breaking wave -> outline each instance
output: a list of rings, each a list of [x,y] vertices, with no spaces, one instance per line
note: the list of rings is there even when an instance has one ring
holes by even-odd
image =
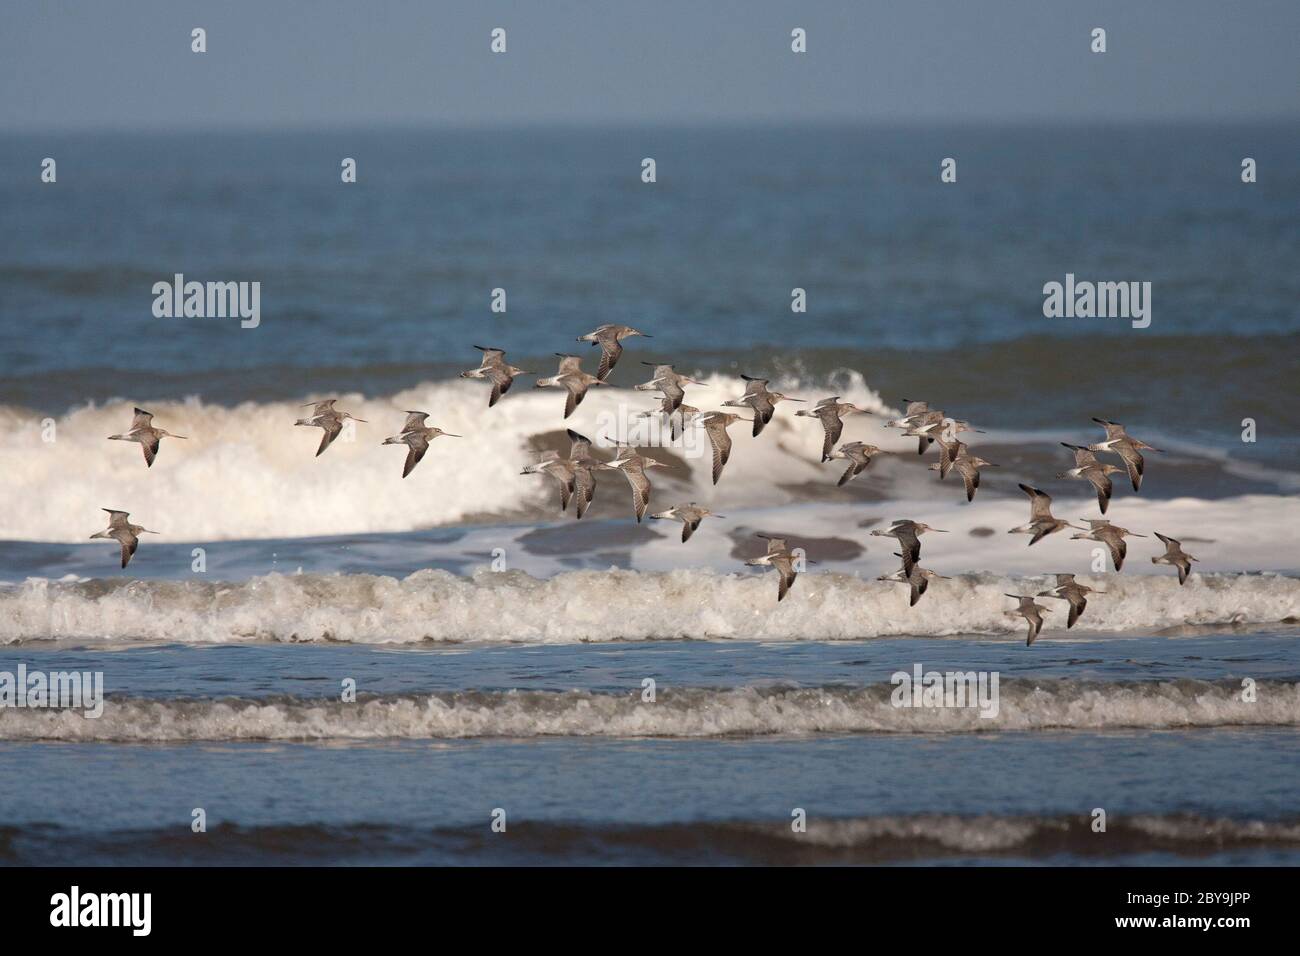
[[[365,574],[301,575],[270,574],[238,583],[195,581],[30,581],[0,588],[0,645],[43,640],[186,643],[338,641],[352,643],[468,642],[553,644],[648,639],[843,640],[881,637],[1024,633],[1024,620],[1009,614],[1008,592],[1027,593],[1048,587],[1047,576],[1017,578],[986,573],[936,581],[915,608],[908,606],[906,587],[838,573],[802,574],[789,598],[777,605],[773,576],[724,574],[707,571],[572,571],[539,580],[519,571],[495,573],[483,569],[466,578],[441,570],[422,570],[403,579]],[[1154,630],[1191,625],[1260,624],[1300,621],[1300,579],[1267,573],[1247,574],[1198,574],[1181,588],[1174,576],[1102,575],[1088,580],[1108,591],[1091,599],[1085,616],[1072,632]],[[1045,639],[1065,634],[1064,603],[1041,599],[1061,607],[1046,617]]]
[[[1195,680],[1118,682],[1008,678],[999,682],[997,713],[982,717],[978,707],[895,707],[895,685],[792,687],[690,688],[661,690],[653,702],[644,702],[639,691],[617,694],[580,691],[464,691],[360,697],[356,702],[288,697],[252,699],[151,699],[107,697],[101,717],[87,719],[77,710],[7,708],[0,715],[0,739],[117,742],[510,738],[561,736],[692,738],[744,736],[876,733],[961,733],[989,731],[1144,729],[1300,725],[1300,683],[1258,681],[1255,701],[1243,701],[1240,682]]]
[[[1257,853],[1272,850],[1261,862],[1289,863],[1300,844],[1300,823],[1293,820],[1239,819],[1182,814],[1111,815],[1104,840],[1093,831],[1090,818],[1082,815],[968,815],[920,813],[827,819],[810,816],[805,833],[793,833],[789,821],[735,820],[651,824],[575,823],[541,820],[512,820],[507,841],[480,825],[429,827],[362,822],[346,824],[213,825],[210,839],[179,842],[168,828],[88,833],[51,825],[0,826],[0,861],[10,865],[79,865],[87,854],[140,865],[176,863],[211,864],[365,862],[398,864],[483,862],[499,864],[611,863],[862,864],[936,860],[1025,859],[1122,859],[1145,853],[1211,859],[1226,854],[1260,863]]]
[[[354,442],[342,437],[319,459],[314,456],[321,432],[292,425],[304,412],[294,400],[222,407],[200,401],[146,403],[158,425],[189,440],[164,439],[156,463],[147,474],[139,446],[105,440],[129,425],[132,405],[124,402],[78,408],[51,423],[29,410],[0,406],[0,498],[7,502],[40,502],[40,507],[6,508],[0,518],[0,540],[85,542],[103,507],[126,509],[174,542],[412,531],[487,515],[499,517],[551,513],[554,493],[551,483],[520,475],[522,466],[535,460],[536,439],[544,435],[567,448],[566,426],[594,438],[654,437],[648,430],[631,437],[624,426],[637,413],[656,407],[656,395],[624,388],[594,389],[570,419],[562,422],[563,395],[552,389],[537,391],[523,378],[488,415],[483,383],[457,380],[428,383],[380,398],[341,394],[338,406],[369,422],[356,426]],[[740,506],[788,501],[778,483],[827,479],[816,467],[823,433],[816,425],[781,415],[761,442],[737,444],[729,478],[729,500]],[[399,432],[406,408],[428,410],[431,424],[464,437],[437,439],[420,466],[405,481],[400,477],[404,450],[380,447],[383,439]],[[701,432],[667,450],[688,464],[691,484],[708,488],[711,456]],[[875,412],[891,412],[858,373],[844,371],[830,380],[843,398]],[[743,380],[715,373],[689,399],[707,410],[744,391]]]

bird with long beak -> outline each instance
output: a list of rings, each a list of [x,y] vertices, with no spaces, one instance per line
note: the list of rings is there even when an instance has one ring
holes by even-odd
[[[1043,624],[1042,614],[1051,613],[1051,609],[1046,606],[1035,603],[1033,596],[1026,596],[1007,593],[1006,596],[1016,599],[1020,604],[1015,612],[1005,612],[1009,614],[1017,614],[1024,617],[1029,624],[1026,645],[1032,645],[1040,632]]]
[[[301,407],[313,407],[314,413],[312,417],[296,420],[295,426],[321,427],[324,433],[316,454],[318,458],[341,433],[347,419],[366,424],[366,420],[356,418],[346,411],[339,411],[334,408],[337,399],[308,404]]]
[[[903,567],[892,574],[880,576],[877,580],[905,583],[910,586],[909,607],[915,606],[920,599],[928,589],[931,580],[940,580],[948,578],[930,570],[923,568],[913,560],[910,565],[905,551],[893,553],[903,560]]]
[[[1051,512],[1051,495],[1020,482],[1019,488],[1030,497],[1031,517],[1029,523],[1009,530],[1008,533],[1023,533],[1032,535],[1029,546],[1033,545],[1046,536],[1068,527],[1083,531],[1090,529],[1073,525],[1065,520],[1055,518]]]
[[[91,535],[89,539],[113,539],[119,542],[121,549],[121,568],[125,569],[138,547],[139,535],[145,533],[159,533],[129,522],[129,512],[103,508],[109,515],[109,524],[107,529]]]
[[[480,367],[459,373],[461,378],[488,379],[493,383],[487,407],[493,407],[510,388],[516,376],[523,374],[533,374],[525,370],[509,364],[505,361],[505,354],[503,350],[475,345],[475,348],[483,352]]]
[[[1191,562],[1200,560],[1183,551],[1178,540],[1168,537],[1156,531],[1155,536],[1165,545],[1166,551],[1164,555],[1150,558],[1153,564],[1164,564],[1173,566],[1177,568],[1180,586],[1185,584],[1191,569]]]
[[[681,407],[685,395],[684,384],[706,385],[706,383],[697,381],[675,371],[672,365],[658,364],[643,361],[641,364],[652,367],[654,371],[654,377],[647,382],[635,385],[633,389],[641,391],[661,391],[665,400],[661,411],[669,415]]]
[[[870,531],[871,536],[895,537],[900,543],[904,570],[910,573],[912,566],[919,561],[921,548],[919,536],[927,532],[949,533],[942,529],[934,528],[926,524],[906,519],[898,519],[891,523],[888,529]]]
[[[1121,571],[1127,551],[1126,543],[1123,539],[1127,536],[1146,537],[1146,535],[1138,534],[1113,524],[1107,519],[1093,519],[1083,518],[1091,528],[1085,533],[1072,535],[1070,540],[1089,539],[1105,543],[1110,551],[1116,572]]]
[[[821,461],[825,462],[831,460],[832,452],[843,431],[843,416],[856,413],[871,414],[867,410],[859,407],[852,403],[839,401],[839,395],[819,401],[812,409],[799,410],[795,412],[796,417],[811,417],[819,419],[824,430],[824,438]]]
[[[128,432],[108,436],[109,440],[133,441],[141,444],[147,467],[151,467],[159,449],[161,438],[168,437],[186,440],[187,436],[175,435],[163,429],[152,426],[153,414],[137,407],[133,411],[134,416]]]
[[[753,436],[757,437],[774,416],[776,404],[782,401],[806,402],[806,400],[785,395],[767,388],[769,380],[757,378],[742,374],[741,378],[747,382],[746,391],[740,398],[721,402],[726,407],[750,407],[754,412]]]
[[[561,359],[556,376],[536,379],[534,388],[561,387],[567,390],[564,418],[568,418],[582,401],[589,387],[597,385],[606,385],[607,383],[583,371],[580,364],[580,357],[564,353],[555,353]]]
[[[1115,453],[1123,460],[1135,492],[1139,491],[1144,473],[1144,459],[1140,452],[1146,450],[1161,452],[1162,450],[1128,435],[1123,424],[1095,417],[1093,421],[1101,425],[1106,433],[1106,440],[1087,446],[1089,450]]]
[[[745,566],[772,566],[779,572],[778,593],[778,604],[787,595],[797,576],[796,563],[796,556],[793,550],[789,548],[785,539],[759,533],[755,536],[768,540],[767,550],[764,555],[745,561]]]
[[[681,521],[683,525],[681,539],[684,544],[699,527],[705,517],[725,518],[725,516],[713,512],[692,502],[687,505],[677,505],[665,511],[649,515],[650,519],[669,519]]]
[[[1113,486],[1109,474],[1123,473],[1124,469],[1109,463],[1101,463],[1089,448],[1062,442],[1060,444],[1074,452],[1075,458],[1075,467],[1057,475],[1058,479],[1088,480],[1096,490],[1099,508],[1102,514],[1106,513],[1113,491]]]
[[[1072,628],[1075,622],[1081,617],[1087,606],[1087,595],[1091,593],[1103,594],[1107,593],[1076,582],[1072,573],[1059,573],[1055,575],[1056,583],[1056,588],[1038,592],[1037,596],[1052,597],[1068,601],[1070,609],[1068,614],[1067,629]]]
[[[641,522],[646,512],[652,487],[649,479],[645,473],[646,469],[655,467],[670,468],[670,464],[639,454],[634,447],[621,447],[618,455],[606,464],[611,467],[619,469],[628,481],[632,491],[634,510],[637,522]]]
[[[845,443],[831,453],[828,460],[839,459],[848,461],[849,465],[837,482],[837,486],[842,486],[854,478],[868,467],[875,455],[884,453],[876,446],[857,441]]]
[[[633,336],[654,337],[629,326],[613,324],[604,324],[588,334],[578,337],[577,341],[589,341],[593,346],[600,345],[601,355],[597,375],[600,380],[605,380],[624,350],[619,340]]]
[[[381,444],[407,444],[408,450],[402,477],[407,477],[424,456],[432,440],[440,436],[458,437],[462,436],[446,432],[436,427],[426,427],[425,422],[429,413],[417,411],[406,411],[407,418],[399,434],[385,439]]]

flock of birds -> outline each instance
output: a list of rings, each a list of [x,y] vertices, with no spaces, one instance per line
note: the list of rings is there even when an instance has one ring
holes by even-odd
[[[733,448],[727,429],[738,421],[752,422],[754,438],[773,420],[779,402],[807,402],[770,389],[768,380],[744,375],[745,394],[721,403],[724,407],[748,409],[752,417],[721,411],[704,411],[684,403],[686,385],[705,385],[675,371],[672,365],[642,362],[655,370],[651,379],[633,388],[660,393],[660,406],[637,416],[662,419],[675,441],[690,427],[702,427],[712,446],[712,480],[716,486]],[[579,520],[593,501],[598,471],[620,471],[629,483],[638,524],[647,514],[652,488],[646,469],[671,466],[639,452],[635,446],[619,443],[614,459],[603,461],[592,456],[592,441],[570,428],[568,455],[549,450],[521,473],[547,475],[558,483],[562,512],[573,502]],[[997,465],[971,453],[958,434],[981,431],[921,401],[907,400],[904,416],[884,424],[918,440],[918,455],[938,443],[940,459],[929,466],[944,480],[952,470],[961,475],[970,502],[980,486],[980,469]],[[1089,481],[1096,491],[1099,509],[1105,515],[1114,489],[1109,475],[1127,472],[1135,492],[1140,489],[1144,471],[1143,451],[1161,450],[1129,435],[1120,423],[1094,418],[1105,429],[1106,439],[1087,446],[1060,443],[1074,453],[1074,466],[1056,477]],[[622,339],[648,335],[630,326],[606,324],[577,339],[601,348],[596,376],[582,370],[580,356],[560,352],[557,374],[536,379],[535,388],[561,388],[566,392],[565,419],[579,406],[590,388],[604,385],[623,352]],[[1118,573],[1127,555],[1126,537],[1145,537],[1102,518],[1085,518],[1087,528],[1052,516],[1050,495],[1023,482],[1019,486],[1030,499],[1030,521],[1007,532],[1031,535],[1029,546],[1067,527],[1082,532],[1071,537],[1105,543]],[[849,465],[838,480],[840,487],[864,472],[882,449],[860,441],[840,443],[846,415],[871,413],[834,395],[794,415],[818,419],[825,433],[820,461],[845,460]],[[897,539],[901,569],[878,579],[908,584],[911,607],[924,595],[931,580],[944,577],[920,565],[920,535],[941,529],[905,518],[870,534]],[[1019,603],[1015,611],[1029,622],[1027,644],[1033,643],[1050,608],[1035,602],[1035,597],[1059,598],[1070,605],[1067,627],[1072,627],[1087,607],[1087,594],[1101,593],[1074,580],[1073,574],[1056,574],[1056,587],[1033,595],[1007,594]],[[403,479],[420,463],[434,438],[461,437],[427,425],[428,412],[408,411],[400,432],[381,443],[407,445]],[[784,539],[760,533],[767,542],[766,553],[746,561],[746,566],[770,566],[778,571],[778,602],[785,598],[807,558]],[[504,350],[475,346],[483,353],[478,367],[461,373],[461,377],[491,381],[489,409],[507,393],[517,376],[534,374],[507,363]],[[136,407],[130,429],[109,439],[140,443],[147,467],[153,466],[162,438],[186,439],[153,425],[151,413]],[[336,398],[310,404],[314,414],[293,424],[319,428],[324,432],[316,456],[322,455],[343,431],[346,421],[366,422],[336,408]],[[109,528],[90,537],[116,540],[121,545],[121,567],[125,568],[137,549],[140,534],[157,533],[131,523],[127,512],[107,508]],[[683,542],[688,541],[706,517],[723,517],[693,502],[648,515],[652,519],[681,521]],[[1180,585],[1186,583],[1194,557],[1185,553],[1177,540],[1155,531],[1166,551],[1150,561],[1176,567]],[[1125,467],[1098,460],[1099,452],[1117,455]]]

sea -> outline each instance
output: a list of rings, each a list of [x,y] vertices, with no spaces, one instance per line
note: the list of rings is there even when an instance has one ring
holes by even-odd
[[[1291,125],[1136,125],[469,128],[0,134],[0,865],[12,865],[746,865],[1296,865],[1300,860],[1300,420],[1294,383],[1300,328],[1300,131]],[[703,434],[658,428],[646,362],[689,374],[688,404],[718,410],[756,375],[792,398],[854,402],[843,436],[884,450],[863,474],[839,487],[844,461],[820,462],[822,428],[785,402],[759,437],[737,422],[732,456],[716,486]],[[1057,477],[1074,463],[1068,448],[1105,438],[1094,417],[1120,422],[1152,446],[1140,492],[1119,474],[1107,517],[1136,533],[1119,574],[1097,542],[1058,533],[1027,547],[1025,482],[1052,495],[1055,515],[1077,523],[1099,514],[1090,485]],[[587,516],[561,511],[556,483],[523,468],[568,443],[567,428],[592,438],[597,458],[630,441],[668,467],[651,469],[651,512],[694,501],[716,512],[683,544],[678,521],[635,520],[627,481],[603,471]],[[554,374],[557,352],[598,356],[579,336],[608,321],[637,327],[613,373],[565,420],[563,394],[523,375],[492,409],[486,383],[459,377],[491,346],[537,376]],[[990,465],[974,500],[887,423],[919,399],[979,429],[961,435]],[[156,284],[183,281],[259,283],[259,319],[155,315]],[[1149,319],[1045,315],[1045,285],[1070,282],[1149,282]],[[101,675],[102,710],[31,705],[4,677],[20,673]],[[1033,645],[1010,596],[1047,590],[1063,572],[1098,590],[1072,629],[1058,599]],[[944,697],[909,706],[900,674],[981,674],[996,691],[996,714]],[[870,534],[903,517],[927,523],[920,563],[941,575],[912,607],[891,539]],[[785,537],[807,560],[787,598],[777,602],[776,572],[744,563],[765,551],[759,533]],[[413,409],[447,432],[403,480],[404,447],[383,447]],[[317,458],[320,431],[292,424],[327,397],[361,420]],[[105,440],[128,429],[135,406],[171,432],[150,469],[135,444]],[[125,570],[115,542],[97,540],[110,508],[151,530]],[[1182,587],[1154,533],[1177,539],[1198,561]],[[57,181],[41,182],[43,158],[57,158]]]

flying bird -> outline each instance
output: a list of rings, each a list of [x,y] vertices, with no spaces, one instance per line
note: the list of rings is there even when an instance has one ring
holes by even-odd
[[[627,325],[604,324],[588,334],[578,337],[577,341],[587,341],[600,346],[601,352],[597,375],[600,380],[605,380],[624,350],[619,340],[632,336],[653,337]]]
[[[843,444],[829,455],[829,459],[842,459],[849,462],[849,466],[837,482],[837,486],[842,486],[854,478],[868,467],[875,455],[882,453],[880,449],[876,446],[856,441]]]
[[[645,469],[653,467],[671,467],[667,464],[639,454],[634,448],[626,447],[621,449],[619,454],[607,464],[613,467],[619,469],[628,481],[632,491],[635,517],[639,524],[642,520],[646,512],[652,487],[649,479],[645,473]]]
[[[1156,537],[1165,545],[1166,551],[1164,555],[1150,558],[1153,564],[1164,564],[1171,565],[1177,568],[1180,586],[1184,585],[1191,570],[1191,562],[1199,560],[1184,552],[1179,541],[1155,531]]]
[[[436,427],[426,427],[425,422],[429,413],[417,411],[406,411],[407,418],[399,434],[385,439],[381,444],[407,444],[408,450],[402,476],[407,477],[424,456],[429,446],[430,441],[440,436],[457,437],[461,436],[446,432]]]
[[[512,366],[505,361],[505,354],[503,350],[474,345],[474,347],[484,353],[479,367],[459,373],[461,378],[488,379],[492,384],[488,407],[493,407],[510,388],[516,376],[531,373],[525,370]]]
[[[1109,463],[1101,463],[1090,448],[1061,442],[1063,446],[1073,451],[1075,456],[1075,467],[1057,475],[1058,479],[1076,479],[1089,481],[1095,488],[1100,511],[1104,516],[1113,493],[1113,486],[1109,474],[1123,473],[1124,469]]]
[[[915,606],[928,589],[931,580],[947,578],[928,569],[923,568],[913,559],[909,562],[906,551],[893,553],[903,561],[903,567],[892,574],[880,576],[876,580],[904,583],[909,584],[910,590],[909,607]]]
[[[109,436],[109,440],[140,442],[147,467],[151,467],[159,449],[161,438],[168,437],[183,439],[188,437],[173,434],[163,429],[152,426],[153,414],[136,407],[131,425],[127,432]]]
[[[797,576],[794,553],[788,546],[786,540],[764,534],[759,534],[756,536],[767,540],[767,551],[765,555],[745,561],[745,566],[772,566],[779,572],[778,603],[787,595]]]
[[[723,469],[729,459],[733,442],[725,429],[737,421],[750,421],[739,415],[721,412],[710,412],[699,416],[698,421],[703,425],[712,447],[713,455],[712,477],[713,484],[717,484]]]
[[[683,525],[681,539],[684,544],[698,528],[704,518],[710,516],[720,518],[724,517],[692,502],[688,505],[679,505],[662,512],[651,514],[650,519],[671,519],[681,521]]]
[[[1030,498],[1031,515],[1029,523],[1009,530],[1008,533],[1026,533],[1034,535],[1029,542],[1030,547],[1045,536],[1069,527],[1079,530],[1089,530],[1078,526],[1072,525],[1068,521],[1057,519],[1051,514],[1050,506],[1052,500],[1050,496],[1040,490],[1022,483],[1018,485]]]
[[[1107,593],[1076,582],[1073,574],[1060,573],[1055,575],[1056,587],[1051,589],[1039,592],[1037,596],[1053,597],[1068,601],[1069,607],[1067,629],[1072,628],[1075,622],[1081,617],[1087,606],[1087,594],[1092,593],[1103,594]]]
[[[1125,536],[1146,537],[1113,524],[1107,519],[1085,519],[1091,527],[1087,533],[1071,535],[1071,540],[1084,539],[1096,540],[1105,543],[1109,549],[1116,572],[1120,572],[1127,553],[1127,547],[1124,540]]]
[[[660,391],[665,397],[664,411],[670,413],[680,408],[685,395],[684,384],[705,385],[675,371],[672,365],[656,365],[644,361],[640,363],[654,368],[654,376],[650,381],[633,386],[635,390],[646,391]]]
[[[1008,614],[1018,614],[1026,619],[1029,625],[1026,646],[1032,645],[1040,632],[1043,625],[1042,614],[1051,612],[1051,608],[1035,603],[1033,596],[1025,596],[1008,593],[1004,595],[1016,599],[1019,603],[1017,610]]]
[[[756,378],[742,374],[741,378],[747,382],[746,390],[743,396],[738,399],[725,401],[721,404],[730,407],[750,407],[754,412],[753,436],[757,437],[774,416],[776,404],[782,401],[804,402],[805,400],[792,397],[767,389],[768,380]]]
[[[317,458],[326,450],[342,431],[344,421],[349,419],[365,424],[366,420],[356,418],[346,411],[339,411],[334,408],[336,398],[325,401],[307,404],[301,407],[314,407],[313,417],[296,420],[295,426],[309,426],[322,428],[324,433],[316,454]]]
[[[966,493],[967,501],[971,503],[980,485],[980,467],[999,467],[994,463],[977,456],[971,455],[964,449],[953,462],[951,467],[962,477]]]
[[[121,568],[125,569],[138,547],[139,535],[145,533],[159,533],[146,529],[142,526],[129,523],[129,512],[103,508],[109,515],[108,528],[90,536],[91,539],[113,539],[119,542],[121,549]]]
[[[567,394],[564,418],[568,418],[582,401],[589,387],[596,385],[606,385],[607,383],[583,371],[580,366],[581,360],[578,356],[562,353],[556,353],[560,358],[558,373],[554,377],[536,379],[534,388],[561,387],[567,389]]]
[[[795,412],[796,417],[813,417],[819,419],[824,430],[824,438],[821,462],[829,461],[834,447],[841,437],[843,426],[842,416],[857,413],[870,414],[865,410],[852,403],[839,401],[839,395],[819,401],[812,409],[800,410]]]
[[[906,519],[899,519],[892,522],[887,530],[874,530],[869,533],[873,536],[895,537],[900,543],[904,570],[909,573],[914,565],[919,561],[921,547],[919,539],[920,535],[930,531],[941,533],[949,533],[942,529],[934,528],[926,524]]]
[[[1092,451],[1108,451],[1117,455],[1123,460],[1135,492],[1139,491],[1144,472],[1144,460],[1141,450],[1162,451],[1129,435],[1122,424],[1094,417],[1093,421],[1099,424],[1104,428],[1107,437],[1105,441],[1086,446]]]

